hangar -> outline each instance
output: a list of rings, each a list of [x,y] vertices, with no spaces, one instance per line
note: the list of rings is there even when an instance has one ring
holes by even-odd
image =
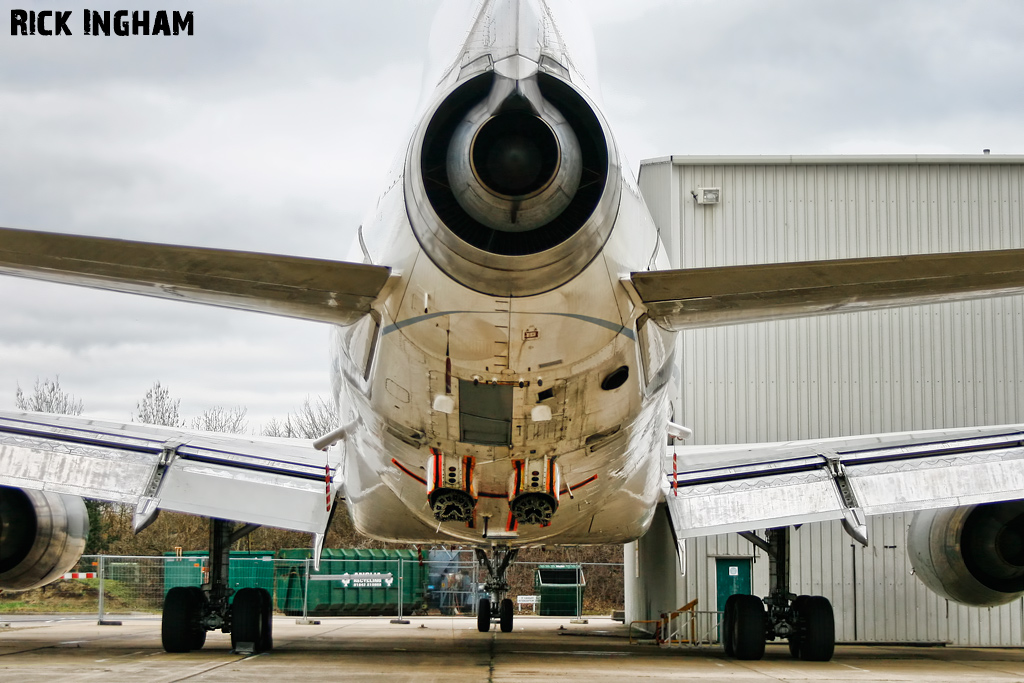
[[[680,335],[680,366],[673,406],[676,419],[695,431],[688,444],[746,443],[961,426],[1024,422],[1024,297],[1010,297],[686,331]],[[1024,247],[1024,157],[986,154],[947,156],[673,156],[642,162],[638,184],[663,238],[673,268],[680,268]],[[836,640],[848,642],[939,642],[975,646],[1021,645],[1024,610],[1021,600],[996,608],[965,607],[938,597],[915,578],[905,547],[910,513],[869,518],[869,546],[862,547],[845,534],[839,522],[806,524],[790,534],[791,591],[829,597],[836,611]],[[696,598],[701,610],[720,609],[728,592],[748,588],[754,595],[768,595],[768,560],[764,551],[734,533],[689,540],[677,556],[665,514],[659,514],[647,537],[626,547],[626,610],[628,619],[653,619]]]

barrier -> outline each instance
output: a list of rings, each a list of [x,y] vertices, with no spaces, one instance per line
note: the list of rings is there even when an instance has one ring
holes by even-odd
[[[234,552],[229,565],[229,586],[235,590],[249,586],[265,588],[271,593],[276,611],[304,618],[333,614],[387,615],[392,616],[436,614],[475,616],[485,579],[472,550],[434,550],[428,552],[404,551],[398,555],[376,552],[349,553],[342,559],[325,554],[319,573],[313,569],[313,561],[308,557],[275,558],[264,552]],[[29,603],[23,594],[8,593],[0,597],[0,610],[51,612],[96,614],[100,623],[108,624],[110,614],[119,619],[160,614],[166,592],[176,586],[201,586],[209,577],[209,560],[204,552],[182,552],[159,556],[83,556],[63,579],[33,592]],[[522,562],[510,569],[511,597],[522,612],[536,611],[543,603],[539,596],[528,596],[538,563]],[[603,576],[604,585],[621,587],[622,564],[579,563],[586,570]],[[576,601],[575,616],[580,617],[582,599]]]

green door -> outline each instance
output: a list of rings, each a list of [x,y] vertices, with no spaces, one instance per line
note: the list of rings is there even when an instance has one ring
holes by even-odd
[[[734,594],[751,594],[751,560],[740,558],[716,558],[717,605],[717,610],[722,611],[728,597]]]

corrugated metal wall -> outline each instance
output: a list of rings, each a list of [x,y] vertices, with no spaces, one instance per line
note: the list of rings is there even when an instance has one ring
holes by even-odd
[[[681,334],[681,385],[675,415],[695,432],[694,443],[730,443],[783,440],[953,426],[1024,422],[1024,297],[1008,298],[702,330]],[[994,157],[936,158],[780,158],[748,159],[679,158],[644,164],[639,181],[676,268],[899,254],[1024,247],[1024,160]],[[793,535],[793,587],[797,592],[826,595],[835,603],[839,639],[850,641],[946,641],[966,645],[1021,645],[1022,603],[994,609],[964,608],[933,595],[912,577],[904,546],[907,517],[890,516],[871,519],[872,545],[856,549],[837,523],[806,525]],[[678,580],[677,593],[714,605],[715,555],[758,556],[748,542],[724,535],[690,543],[687,576]],[[721,187],[721,205],[698,206],[691,193],[701,187]],[[767,559],[754,562],[755,593],[767,593]]]

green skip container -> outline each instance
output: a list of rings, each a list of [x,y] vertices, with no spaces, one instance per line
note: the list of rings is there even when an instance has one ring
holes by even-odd
[[[577,564],[549,564],[538,566],[535,573],[535,589],[540,598],[539,614],[543,616],[576,616],[582,614],[582,603],[586,584],[581,565]]]
[[[262,588],[274,593],[274,558],[273,553],[265,551],[231,551],[229,569],[229,586],[236,591],[241,588],[250,587]],[[204,572],[209,565],[207,551],[185,551],[180,557],[173,553],[165,553],[164,570],[164,593],[175,587],[182,586],[202,586]]]
[[[309,549],[282,549],[276,555],[275,570],[276,608],[289,615],[330,616],[381,616],[398,614],[400,600],[403,614],[411,614],[425,607],[428,575],[428,566],[416,551],[404,549],[323,549],[319,570],[314,570]],[[303,597],[308,584],[308,600],[304,610]]]

